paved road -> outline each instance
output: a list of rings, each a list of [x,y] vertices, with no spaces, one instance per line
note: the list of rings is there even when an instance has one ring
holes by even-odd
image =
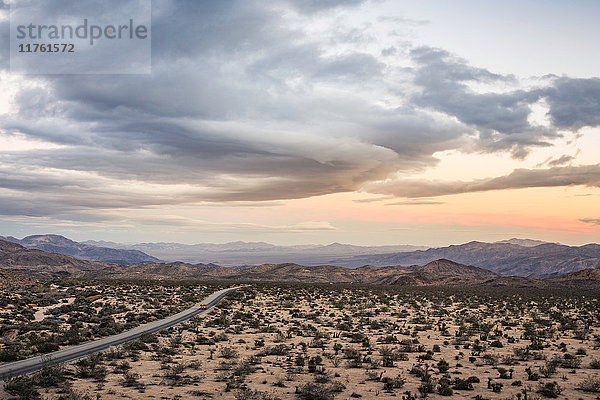
[[[116,335],[60,350],[55,352],[18,361],[2,365],[0,365],[0,381],[12,376],[20,375],[30,373],[40,369],[46,363],[59,363],[71,361],[82,358],[92,353],[104,350],[112,346],[117,346],[140,337],[145,334],[153,333],[173,326],[179,323],[187,320],[197,315],[205,313],[224,298],[228,293],[241,287],[242,286],[238,286],[214,292],[199,303],[188,309],[161,320],[155,321]]]

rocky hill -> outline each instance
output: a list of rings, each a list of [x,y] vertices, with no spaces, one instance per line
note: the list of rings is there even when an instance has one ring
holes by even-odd
[[[7,270],[0,268],[0,290],[9,290],[13,288],[19,288],[31,286],[36,284],[36,281],[26,277],[19,275]]]
[[[561,277],[555,278],[548,280],[551,285],[564,287],[577,288],[600,288],[600,269],[589,268],[584,270],[578,271]]]
[[[600,269],[591,268],[571,273],[561,277],[543,280],[516,276],[503,276],[482,268],[460,264],[446,259],[435,260],[424,265],[379,267],[373,266],[365,266],[353,269],[331,265],[307,266],[292,263],[274,264],[266,264],[245,268],[235,268],[218,266],[210,264],[172,264],[162,263],[137,265],[133,266],[84,260],[65,255],[27,248],[11,242],[0,240],[0,285],[4,276],[6,281],[14,281],[15,274],[27,278],[68,278],[134,280],[188,280],[209,281],[222,280],[253,282],[263,281],[268,282],[327,283],[419,286],[453,286],[476,287],[517,288],[571,288],[600,289]]]
[[[29,277],[42,278],[58,278],[83,275],[86,271],[96,271],[109,267],[110,264],[100,262],[81,260],[70,256],[33,249],[28,249],[16,243],[0,240],[0,267]]]
[[[589,268],[600,268],[600,245],[592,244],[578,247],[562,245],[553,243],[545,243],[534,246],[524,246],[512,243],[496,243],[471,242],[464,244],[418,251],[373,255],[357,256],[340,259],[331,260],[331,263],[336,265],[344,263],[349,266],[358,265],[424,265],[432,261],[440,259],[448,259],[462,264],[471,265],[486,269],[502,275],[510,275],[535,278],[550,278]]]
[[[0,257],[4,256],[11,253],[25,249],[24,248],[24,247],[16,243],[0,239]]]
[[[157,258],[153,257],[138,250],[128,250],[97,246],[76,242],[59,235],[47,234],[49,235],[36,235],[28,236],[20,240],[13,237],[0,237],[2,239],[16,243],[30,249],[35,249],[72,256],[84,260],[101,261],[129,265],[145,263],[156,263],[161,261]]]
[[[269,281],[274,282],[321,283],[389,284],[414,285],[436,285],[465,286],[477,284],[498,277],[495,273],[480,268],[461,265],[448,260],[438,260],[423,266],[405,267],[401,266],[381,267],[374,267],[370,266],[354,269],[335,266],[304,266],[292,263],[276,264],[266,264],[242,269],[216,266],[196,266],[184,265],[156,264],[126,267],[122,266],[115,266],[101,270],[87,272],[80,275],[85,278],[138,279],[170,280],[174,279],[197,280]]]

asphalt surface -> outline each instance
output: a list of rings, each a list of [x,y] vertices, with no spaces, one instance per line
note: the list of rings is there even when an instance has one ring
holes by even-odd
[[[214,292],[199,303],[190,308],[166,318],[146,324],[122,333],[101,339],[79,345],[63,349],[55,352],[18,361],[0,365],[0,381],[13,376],[21,375],[30,373],[40,369],[46,364],[54,364],[67,362],[83,358],[93,353],[107,349],[112,346],[117,346],[127,342],[138,338],[143,335],[153,333],[171,327],[189,319],[197,315],[205,313],[218,303],[230,292],[239,288],[240,286]]]

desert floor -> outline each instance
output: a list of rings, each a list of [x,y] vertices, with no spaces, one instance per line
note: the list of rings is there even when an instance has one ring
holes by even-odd
[[[62,367],[50,367],[33,376],[14,379],[7,384],[6,390],[26,398],[63,399],[301,399],[404,398],[535,399],[539,398],[596,399],[600,397],[600,293],[543,291],[346,286],[328,285],[254,284],[233,294],[206,315],[126,345]],[[1,355],[43,353],[35,344],[57,341],[62,345],[104,336],[182,309],[224,285],[80,282],[39,289],[37,300],[28,298],[3,311]],[[44,328],[40,308],[51,313],[52,326]]]

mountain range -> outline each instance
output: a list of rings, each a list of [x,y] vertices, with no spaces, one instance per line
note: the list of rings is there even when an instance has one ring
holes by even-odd
[[[135,266],[84,260],[65,255],[27,248],[12,242],[0,240],[0,284],[17,276],[36,279],[59,278],[138,280],[190,280],[207,281],[214,280],[314,283],[343,283],[412,286],[435,286],[531,288],[571,288],[600,289],[600,269],[587,269],[556,278],[542,280],[522,277],[504,276],[482,268],[460,264],[446,259],[435,260],[424,265],[375,267],[365,266],[353,269],[330,265],[314,266],[305,266],[292,263],[276,264],[266,264],[245,268],[234,268],[202,264],[193,265],[185,264],[176,265],[164,263],[135,265]]]
[[[12,271],[28,277],[39,278],[66,278],[81,275],[88,271],[100,270],[118,264],[113,264],[95,261],[83,260],[70,256],[62,254],[48,252],[36,249],[28,249],[16,243],[4,240],[0,240],[0,267],[6,270]]]
[[[109,242],[85,242],[92,244],[140,250],[159,258],[167,260],[178,260],[191,263],[212,263],[224,266],[248,266],[264,264],[294,263],[304,265],[331,265],[355,268],[367,265],[380,266],[409,265],[423,265],[439,259],[448,259],[458,263],[480,267],[502,275],[510,275],[535,278],[550,278],[589,268],[600,268],[600,245],[569,246],[536,240],[513,238],[492,243],[479,242],[475,241],[459,245],[435,248],[418,248],[404,245],[394,246],[355,246],[337,243],[326,245],[278,246],[262,242],[234,242],[223,244],[205,244],[187,245],[175,243],[144,243],[127,245]]]
[[[502,275],[510,275],[535,278],[547,278],[556,277],[588,268],[600,268],[600,244],[590,244],[582,246],[570,246],[554,243],[547,243],[525,246],[508,242],[487,243],[474,241],[465,244],[410,252],[393,253],[374,255],[362,255],[346,257],[330,260],[331,264],[352,267],[367,265],[383,266],[388,265],[423,265],[435,260],[443,258],[464,264],[472,265],[489,270]]]
[[[326,245],[305,245],[283,246],[275,245],[263,242],[231,242],[222,244],[206,243],[193,244],[169,243],[164,242],[152,243],[126,244],[102,241],[86,241],[85,244],[121,249],[138,250],[158,258],[172,262],[177,261],[193,264],[200,263],[212,263],[224,266],[247,266],[268,263],[283,263],[292,262],[305,265],[323,265],[336,258],[358,255],[385,254],[428,249],[424,246],[399,245],[387,246],[359,246],[337,243]]]
[[[157,258],[144,253],[138,250],[128,250],[96,246],[84,243],[79,243],[59,235],[48,234],[46,235],[34,235],[19,239],[12,237],[4,237],[0,236],[0,239],[19,244],[24,247],[31,249],[35,249],[72,256],[84,260],[101,261],[129,265],[145,263],[154,263],[162,261]]]
[[[19,240],[12,237],[0,238],[30,248],[72,256],[81,260],[98,261],[128,265],[155,264],[168,260],[171,265],[202,267],[212,267],[217,266],[246,268],[258,265],[296,264],[307,266],[320,266],[325,265],[354,268],[368,265],[372,266],[425,265],[435,260],[444,259],[489,270],[500,275],[536,278],[551,278],[590,268],[600,268],[600,245],[569,246],[527,239],[511,239],[490,243],[476,241],[463,244],[436,248],[416,248],[412,246],[355,246],[347,244],[280,246],[262,242],[233,242],[222,244],[209,243],[190,245],[175,243],[146,243],[127,245],[111,242],[76,242],[59,235],[32,235]]]

